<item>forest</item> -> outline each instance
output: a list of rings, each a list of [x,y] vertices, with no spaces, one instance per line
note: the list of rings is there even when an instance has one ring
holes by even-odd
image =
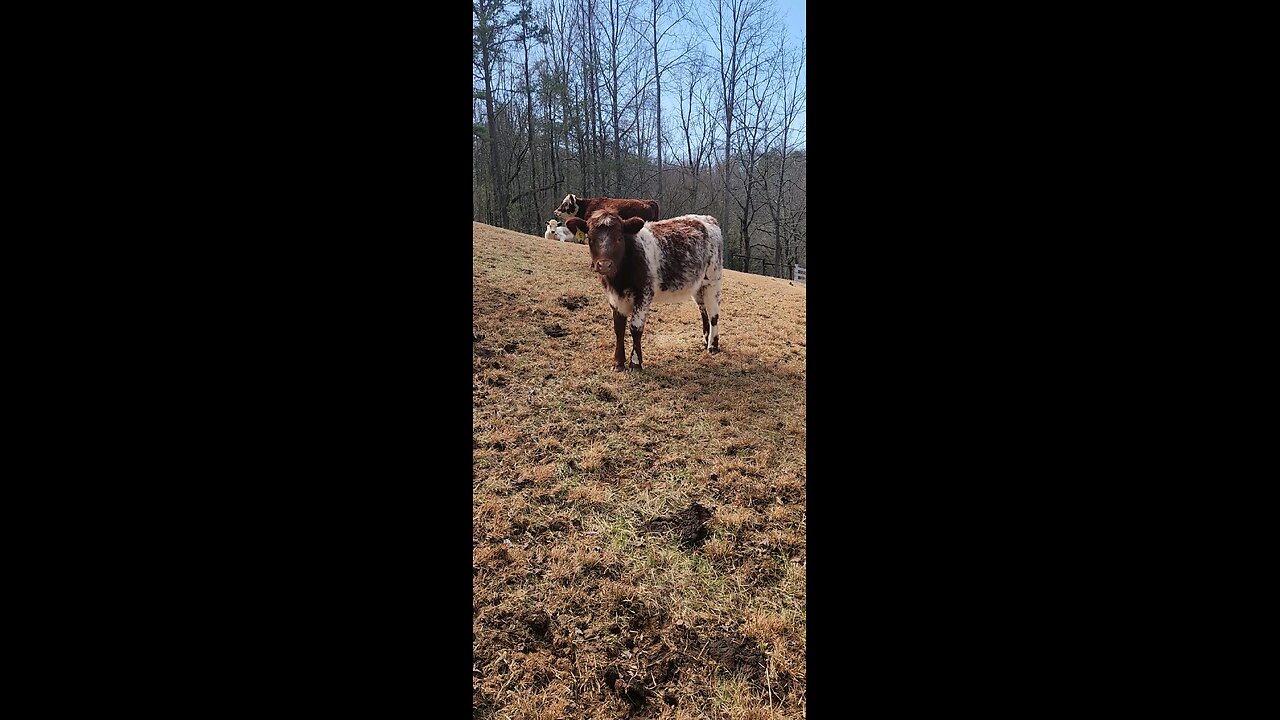
[[[472,168],[473,220],[540,237],[565,194],[657,199],[663,219],[689,213],[715,215],[724,230],[727,268],[777,277],[792,277],[794,266],[807,266],[807,147],[805,139],[805,43],[787,28],[776,0],[473,0]]]

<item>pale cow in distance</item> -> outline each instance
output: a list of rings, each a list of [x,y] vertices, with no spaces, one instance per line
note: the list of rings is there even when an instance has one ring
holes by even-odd
[[[562,242],[568,242],[573,240],[574,236],[572,232],[565,226],[560,226],[557,220],[553,219],[548,221],[546,231],[543,238],[550,240],[558,240]]]
[[[586,232],[591,258],[591,268],[598,274],[612,310],[616,337],[614,369],[620,371],[627,367],[624,345],[624,330],[629,320],[632,338],[631,368],[641,369],[643,357],[641,341],[645,320],[652,304],[694,299],[700,308],[706,351],[719,352],[720,293],[723,276],[723,235],[717,220],[709,215],[687,215],[655,222],[646,222],[640,218],[623,219],[615,213],[597,210],[587,221],[572,216],[566,224],[573,232]]]

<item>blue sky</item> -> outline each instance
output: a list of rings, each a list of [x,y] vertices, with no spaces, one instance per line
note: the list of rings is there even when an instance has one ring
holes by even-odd
[[[794,41],[798,42],[804,38],[806,31],[806,0],[779,0],[779,11],[791,32],[791,36]],[[801,111],[793,128],[802,129],[806,127],[806,111]],[[805,145],[803,133],[800,138],[801,143]],[[806,77],[807,75],[807,59],[806,61]]]
[[[800,40],[804,36],[806,24],[806,0],[779,0],[780,12],[792,33],[793,39]]]
[[[788,29],[790,42],[797,46],[804,38],[806,30],[806,0],[775,0],[776,4],[775,9],[781,21]],[[788,143],[792,148],[802,148],[807,147],[805,128],[806,128],[806,112],[802,110],[794,121]],[[671,106],[667,103],[674,103],[674,99],[669,101],[664,94],[664,106]],[[707,52],[712,53],[713,51],[708,40]],[[804,73],[807,77],[807,59]],[[801,77],[801,84],[805,83],[805,77]]]

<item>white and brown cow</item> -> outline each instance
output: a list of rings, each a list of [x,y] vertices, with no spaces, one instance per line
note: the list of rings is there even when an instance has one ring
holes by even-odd
[[[575,217],[585,220],[597,212],[602,210],[614,213],[624,219],[637,217],[650,221],[659,220],[659,208],[656,200],[605,197],[589,198],[581,198],[573,194],[568,194],[554,213],[567,222],[568,218]]]
[[[719,350],[718,331],[720,291],[723,273],[723,241],[721,229],[716,218],[705,215],[687,215],[655,222],[646,222],[640,218],[623,219],[614,212],[597,211],[585,221],[573,216],[566,223],[571,230],[586,233],[591,257],[591,267],[599,275],[613,314],[615,337],[614,370],[625,370],[624,330],[629,318],[633,345],[629,366],[639,369],[642,365],[641,339],[646,318],[651,304],[674,302],[693,298],[700,308],[706,349],[713,353]]]

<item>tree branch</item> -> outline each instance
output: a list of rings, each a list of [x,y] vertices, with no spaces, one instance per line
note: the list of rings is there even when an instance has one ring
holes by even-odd
[[[554,183],[535,190],[529,190],[518,194],[509,201],[509,202],[513,203],[535,192],[541,192],[550,189],[556,184]]]

